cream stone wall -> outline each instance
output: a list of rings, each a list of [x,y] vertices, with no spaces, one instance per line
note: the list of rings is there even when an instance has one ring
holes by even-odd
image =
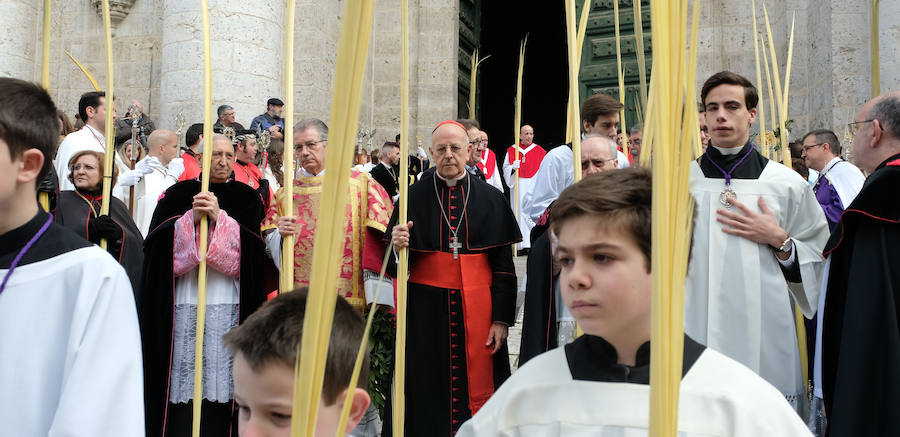
[[[0,76],[6,76],[40,80],[40,69],[34,72],[34,63],[35,57],[40,57],[40,35],[36,32],[41,28],[38,24],[42,18],[43,9],[40,0],[9,0],[4,2],[3,11],[0,15],[0,28],[5,29],[0,35]]]
[[[789,0],[767,3],[776,54],[782,79],[785,73],[788,42],[791,28],[792,13],[796,13],[794,25],[795,39],[793,53],[788,115],[796,122],[789,138],[798,139],[807,131],[818,128],[833,129],[842,137],[847,122],[851,121],[859,107],[870,98],[868,0]],[[744,75],[757,85],[764,100],[763,112],[769,112],[769,96],[764,71],[761,83],[756,83],[752,22],[747,2],[740,0],[717,0],[704,2],[701,11],[697,81],[698,90],[709,74],[727,69]],[[893,31],[894,39],[882,42],[882,75],[889,69],[885,65],[885,50],[900,47],[900,32],[892,22],[883,26],[882,34]],[[757,17],[760,35],[765,33],[764,17],[761,8],[762,1],[757,1]],[[770,116],[767,114],[767,130],[772,130]],[[882,17],[891,12],[882,10]],[[759,131],[758,123],[752,130]]]

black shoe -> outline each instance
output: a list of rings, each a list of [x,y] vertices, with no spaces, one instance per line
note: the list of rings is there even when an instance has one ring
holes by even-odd
[[[517,251],[517,256],[526,256],[529,254],[530,250],[529,248],[525,248]]]

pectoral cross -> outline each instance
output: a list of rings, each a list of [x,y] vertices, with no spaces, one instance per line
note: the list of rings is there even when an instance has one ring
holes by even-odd
[[[457,241],[457,237],[453,236],[449,245],[449,248],[452,249],[453,253],[453,257],[454,259],[458,259],[458,249],[462,247],[462,244]]]

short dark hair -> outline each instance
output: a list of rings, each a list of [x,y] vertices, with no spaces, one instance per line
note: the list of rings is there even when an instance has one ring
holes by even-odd
[[[97,108],[100,104],[100,98],[103,97],[105,98],[105,91],[90,91],[92,92],[87,92],[82,95],[79,100],[79,104],[78,113],[82,120],[86,123],[88,118],[86,110],[89,107]]]
[[[254,371],[259,372],[266,363],[274,362],[286,365],[293,369],[301,346],[304,318],[308,294],[308,290],[304,287],[288,293],[284,293],[265,303],[242,323],[224,335],[223,340],[233,355],[240,353]],[[324,383],[322,395],[327,405],[333,405],[342,391],[348,388],[359,347],[362,340],[365,324],[360,314],[342,296],[337,296],[326,362]],[[360,371],[357,387],[366,389],[368,380],[368,355],[366,355]]]
[[[460,119],[456,120],[458,123],[462,124],[466,131],[467,131],[473,128],[473,127],[480,130],[480,125],[478,121],[473,119]]]
[[[601,217],[608,225],[608,229],[617,229],[631,237],[641,250],[646,262],[646,270],[650,272],[651,258],[651,236],[652,174],[650,170],[643,168],[627,168],[619,170],[603,172],[591,175],[564,190],[552,206],[550,216],[550,225],[555,235],[559,235],[560,231],[569,219],[587,215]]]
[[[900,139],[900,96],[894,94],[890,94],[882,97],[872,108],[868,118],[878,120],[885,131],[889,132],[895,139]]]
[[[701,100],[704,107],[706,103],[706,97],[712,89],[724,84],[741,86],[744,88],[745,100],[745,105],[748,110],[756,109],[759,99],[758,92],[754,85],[746,78],[738,74],[728,71],[721,71],[710,76],[703,85],[701,92]]]
[[[185,141],[187,146],[192,146],[196,144],[200,139],[203,134],[203,130],[204,126],[203,123],[193,123],[187,130],[185,134]]]
[[[38,84],[11,78],[0,78],[0,137],[7,145],[11,159],[14,160],[22,156],[25,151],[32,148],[40,151],[44,157],[44,161],[35,183],[40,184],[49,172],[56,154],[60,130],[56,107],[46,90]]]
[[[607,94],[598,93],[587,98],[583,103],[581,109],[581,123],[578,124],[582,126],[585,121],[593,125],[600,116],[607,116],[617,113],[622,110],[624,106],[617,100]]]
[[[840,141],[837,136],[833,131],[826,129],[816,129],[803,136],[801,143],[806,140],[809,136],[815,136],[815,143],[828,143],[831,153],[840,157],[842,151],[842,147]],[[802,144],[801,149],[802,151]]]

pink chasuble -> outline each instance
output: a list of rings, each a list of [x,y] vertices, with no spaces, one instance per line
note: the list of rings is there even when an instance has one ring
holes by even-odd
[[[384,248],[379,242],[381,238],[370,234],[384,232],[393,210],[391,199],[382,187],[365,173],[351,171],[346,211],[343,219],[346,231],[342,263],[337,292],[361,312],[366,303],[362,272],[364,267],[370,267],[372,259],[377,259],[375,271],[379,270]],[[309,285],[315,239],[315,233],[319,212],[324,176],[298,178],[294,180],[293,194],[294,210],[291,214],[298,217],[297,226],[298,234],[295,238],[294,281],[295,288]],[[286,194],[284,186],[276,193],[277,202],[273,202],[262,225],[263,230],[275,228],[279,217],[285,214],[282,208],[282,200]],[[325,221],[335,219],[330,217],[324,217]]]

